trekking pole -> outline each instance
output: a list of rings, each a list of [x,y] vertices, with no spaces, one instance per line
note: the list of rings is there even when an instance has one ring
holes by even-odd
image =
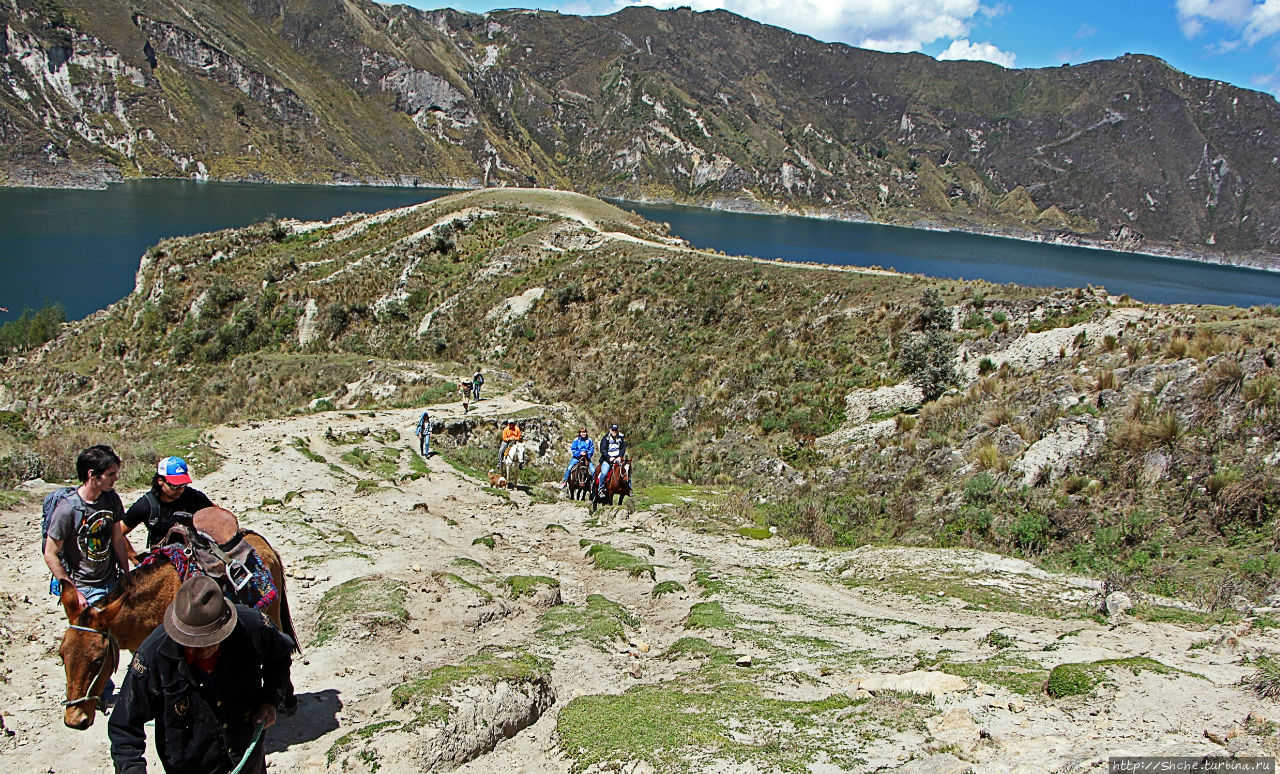
[[[264,720],[258,723],[250,743],[245,751],[236,767],[229,774],[240,774],[261,738],[265,729],[266,721]]]

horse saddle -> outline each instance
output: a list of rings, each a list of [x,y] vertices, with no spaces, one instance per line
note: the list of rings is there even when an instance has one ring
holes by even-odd
[[[225,579],[235,592],[240,592],[251,581],[252,573],[248,566],[254,558],[254,550],[244,538],[245,532],[241,530],[235,515],[224,509],[214,507],[202,509],[184,519],[184,514],[177,514],[178,520],[170,529],[163,543],[167,545],[180,545],[205,574],[216,579]]]

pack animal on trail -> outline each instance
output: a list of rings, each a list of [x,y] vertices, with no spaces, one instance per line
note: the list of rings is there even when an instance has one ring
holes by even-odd
[[[135,650],[163,620],[165,610],[174,598],[182,582],[177,568],[162,554],[154,561],[124,575],[115,589],[97,606],[81,607],[74,587],[64,583],[60,598],[70,624],[64,635],[59,650],[67,680],[67,698],[64,704],[64,725],[82,731],[91,726],[107,682],[118,666],[120,649]],[[297,641],[287,602],[283,560],[263,537],[251,531],[237,529],[230,539],[240,536],[256,552],[269,572],[279,594],[264,610],[278,629]],[[285,704],[296,702],[291,685]],[[215,510],[233,518],[229,512],[221,509],[206,509],[196,515]]]
[[[618,496],[618,504],[621,504],[623,497],[631,494],[631,459],[627,457],[620,460],[617,464],[611,465],[607,475],[601,487],[603,491],[603,496],[593,496],[591,503],[591,511],[594,512],[598,504],[614,505],[613,498]]]
[[[508,489],[516,489],[520,470],[526,463],[526,449],[523,441],[514,441],[507,447],[502,463],[502,470]]]
[[[588,463],[585,457],[581,457],[571,470],[568,479],[568,489],[572,500],[586,500],[590,495],[592,480]]]

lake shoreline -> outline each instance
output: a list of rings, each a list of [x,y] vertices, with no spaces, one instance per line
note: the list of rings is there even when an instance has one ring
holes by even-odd
[[[834,209],[779,208],[748,198],[718,197],[693,203],[669,197],[650,197],[634,198],[603,192],[577,192],[606,199],[623,205],[634,204],[649,206],[682,206],[705,210],[863,224],[930,232],[969,234],[1029,243],[1108,251],[1188,262],[1280,273],[1280,254],[1263,253],[1229,254],[1156,245],[1133,249],[1114,241],[1094,238],[1066,231],[1046,232],[1003,227],[940,223],[924,218],[912,224],[876,220],[857,213]],[[9,185],[0,187],[84,190],[108,190],[113,185],[136,181],[184,180],[200,183],[225,183],[259,185],[314,185],[339,188],[352,187],[422,189],[442,189],[460,192],[479,189],[484,186],[454,183],[430,182],[408,176],[359,180],[334,180],[326,182],[239,180],[147,176],[105,180],[99,185],[33,185]]]

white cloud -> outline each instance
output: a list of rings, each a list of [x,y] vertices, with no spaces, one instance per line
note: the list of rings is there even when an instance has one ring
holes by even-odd
[[[1202,34],[1212,24],[1224,28],[1232,36],[1238,36],[1247,46],[1280,33],[1280,0],[1176,0],[1178,22],[1185,37],[1192,39]]]
[[[917,50],[934,41],[963,38],[968,34],[972,20],[980,13],[1000,12],[1001,6],[983,7],[978,0],[917,0],[911,4],[897,0],[613,0],[616,7],[641,4],[667,8],[689,6],[698,11],[724,9],[765,23],[783,27],[827,41],[840,41],[863,47],[892,51]]]
[[[1014,68],[1017,55],[1001,50],[989,42],[973,43],[964,39],[953,40],[946,50],[937,55],[938,60],[978,60],[991,62],[1009,68]]]

